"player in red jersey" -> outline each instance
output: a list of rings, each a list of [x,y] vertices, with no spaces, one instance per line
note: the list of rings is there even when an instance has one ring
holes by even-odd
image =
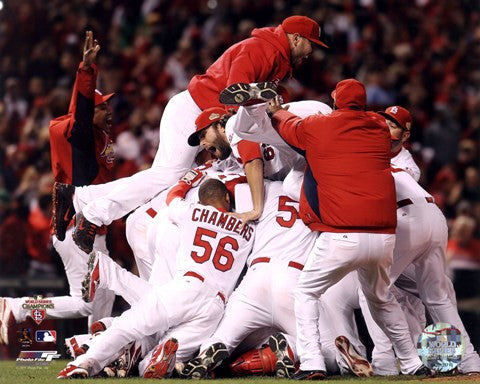
[[[91,31],[87,31],[83,52],[83,59],[78,68],[68,114],[52,120],[49,126],[52,167],[55,181],[69,184],[65,193],[73,193],[73,186],[89,185],[93,183],[103,183],[111,180],[110,171],[113,166],[114,157],[113,144],[109,135],[112,119],[112,113],[108,103],[113,94],[103,95],[95,88],[98,71],[95,61],[100,48]],[[74,318],[90,316],[89,323],[110,315],[115,294],[108,290],[100,290],[95,302],[86,304],[81,297],[81,283],[87,271],[88,256],[73,243],[72,236],[73,227],[66,232],[69,221],[60,218],[63,224],[62,233],[53,237],[53,245],[63,261],[70,289],[70,296],[52,297],[53,308],[46,310],[46,318]],[[3,334],[7,334],[7,326],[24,321],[31,312],[21,306],[25,298],[0,298],[0,319],[8,319],[4,321],[0,320],[0,326]],[[105,230],[101,229],[93,247],[107,254]],[[7,337],[0,337],[0,342],[8,343]]]
[[[320,348],[320,339],[318,327],[318,298],[330,287],[352,270],[357,270],[360,282],[373,316],[391,340],[400,363],[402,374],[429,374],[428,369],[422,364],[408,335],[408,326],[399,305],[388,288],[389,284],[388,272],[391,265],[395,238],[396,216],[396,202],[394,182],[390,172],[391,136],[385,121],[372,112],[366,112],[366,93],[363,84],[353,79],[340,81],[332,94],[336,109],[329,115],[315,115],[302,119],[285,110],[276,99],[270,109],[274,127],[286,142],[304,154],[307,162],[300,201],[300,217],[311,229],[321,232],[301,274],[297,286],[295,298],[295,311],[297,323],[297,350],[301,363],[300,368],[294,378],[301,380],[323,379],[325,375],[325,364]]]
[[[218,98],[221,91],[234,83],[243,83],[244,89],[230,89],[232,97],[240,97],[244,100],[261,97],[264,92],[271,96],[271,85],[264,82],[275,82],[291,76],[293,68],[298,67],[313,51],[312,44],[325,45],[319,40],[320,28],[315,21],[305,16],[292,16],[287,18],[277,27],[262,28],[253,30],[252,37],[244,40],[227,49],[207,70],[205,74],[194,76],[190,82],[188,89],[171,98],[164,111],[160,125],[160,145],[152,167],[133,176],[123,183],[117,183],[106,195],[91,202],[82,210],[84,223],[84,233],[95,233],[97,226],[110,224],[112,220],[122,217],[132,210],[148,201],[159,192],[171,185],[189,169],[193,168],[195,156],[199,151],[199,147],[189,146],[187,139],[195,130],[195,121],[201,112],[210,107],[224,107]],[[78,244],[89,250],[90,236],[74,236]],[[263,82],[263,84],[249,86],[253,82]]]

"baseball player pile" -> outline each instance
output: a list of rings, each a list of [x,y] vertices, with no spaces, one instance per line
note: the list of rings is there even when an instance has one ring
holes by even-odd
[[[54,187],[54,231],[58,242],[76,248],[65,259],[72,296],[86,304],[77,304],[74,316],[93,316],[89,334],[75,335],[65,340],[73,359],[58,375],[58,379],[100,376],[198,379],[225,376],[269,375],[300,380],[322,380],[331,375],[434,375],[421,361],[415,348],[418,337],[426,325],[426,313],[432,321],[452,324],[462,332],[467,350],[456,370],[457,374],[480,375],[480,362],[456,309],[455,291],[445,272],[446,222],[433,197],[417,183],[421,172],[404,146],[412,128],[412,117],[407,109],[394,105],[379,113],[367,111],[365,86],[354,78],[340,81],[332,92],[332,107],[313,99],[284,104],[277,87],[312,54],[314,45],[328,48],[320,39],[320,26],[306,16],[289,16],[277,27],[254,29],[251,37],[230,47],[204,74],[193,77],[187,89],[171,98],[161,118],[159,148],[152,167],[130,177],[103,184],[78,186],[57,182]],[[128,214],[126,236],[134,253],[139,277],[115,264],[98,240],[102,227]],[[0,298],[0,343],[8,344],[8,330],[29,316],[21,304],[28,298]],[[118,317],[104,317],[106,291],[122,296],[131,306]],[[354,312],[360,308],[374,346],[371,362],[366,359],[366,350],[359,337]],[[74,317],[69,311],[53,310],[46,313],[49,318]]]

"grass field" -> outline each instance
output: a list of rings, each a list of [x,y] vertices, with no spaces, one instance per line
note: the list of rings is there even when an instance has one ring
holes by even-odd
[[[30,383],[41,384],[54,383],[57,373],[64,368],[67,361],[53,361],[48,367],[16,367],[15,361],[0,361],[0,384],[19,384]],[[336,383],[353,383],[355,382],[365,384],[370,383],[374,384],[391,383],[401,383],[406,382],[410,383],[421,382],[448,383],[453,381],[456,383],[470,383],[480,381],[480,377],[441,377],[425,379],[421,380],[414,378],[400,376],[390,377],[388,379],[380,377],[367,379],[353,378],[347,378],[339,376],[333,376],[328,380]],[[243,384],[274,384],[288,381],[284,379],[265,378],[230,379],[204,380],[203,383],[212,382],[212,383]],[[81,380],[81,382],[105,384],[116,383],[145,383],[147,379],[139,378],[115,379],[106,379],[101,378],[97,379]],[[185,384],[185,380],[173,379],[168,379],[161,382],[167,384],[174,383],[181,383]]]

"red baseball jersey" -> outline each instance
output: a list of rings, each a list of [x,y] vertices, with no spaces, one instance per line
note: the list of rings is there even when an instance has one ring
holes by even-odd
[[[283,110],[276,112],[273,119],[273,125],[286,142],[305,154],[307,163],[302,190],[300,205],[300,216],[312,230],[332,232],[350,232],[395,233],[396,221],[396,203],[394,182],[390,170],[390,134],[387,125],[372,112],[365,112],[365,90],[362,84],[355,80],[344,80],[337,85],[335,99],[338,108],[329,115],[313,115],[303,119]]]
[[[93,64],[90,69],[82,69],[80,64],[76,77],[68,114],[52,120],[49,125],[52,169],[56,181],[79,186],[104,183],[113,180],[110,171],[113,166],[114,158],[113,142],[107,133],[93,126],[94,105],[97,68]]]
[[[254,29],[252,33],[252,37],[235,44],[225,51],[207,70],[205,74],[194,76],[188,85],[188,90],[195,102],[202,110],[211,107],[217,106],[224,107],[219,101],[219,94],[223,89],[232,84],[241,82],[245,83],[281,80],[287,76],[291,76],[290,51],[289,43],[285,32],[280,25],[277,27]]]

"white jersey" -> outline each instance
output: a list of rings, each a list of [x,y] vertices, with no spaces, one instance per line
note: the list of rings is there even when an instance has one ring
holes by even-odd
[[[403,170],[399,169],[393,169],[392,174],[394,178],[397,200],[397,202],[406,199],[431,198],[433,202],[433,197],[420,186],[412,177],[409,173]]]
[[[305,159],[288,146],[284,145],[278,145],[260,144],[260,149],[263,161],[264,177],[273,180],[283,180],[288,173],[292,168],[297,167],[301,164],[305,164]],[[239,142],[243,140],[233,132],[233,127],[235,116],[234,116],[227,121],[226,130],[226,134],[233,152],[231,156],[235,158],[240,165],[242,163],[238,148]],[[232,120],[232,124],[228,123]]]
[[[314,243],[317,236],[317,232],[312,232],[303,222],[298,215],[299,203],[284,195],[283,190],[283,186],[281,182],[273,182],[265,181],[265,205],[262,215],[257,223],[254,245],[248,261],[249,266],[253,260],[258,257],[263,257],[274,258],[278,260],[292,261],[303,265]],[[235,191],[237,210],[242,211],[248,211],[253,206],[250,195],[248,185],[240,184],[235,187]]]
[[[225,295],[229,297],[235,286],[238,278],[244,266],[253,243],[255,226],[247,223],[241,231],[240,229],[241,221],[225,212],[220,211],[211,206],[189,203],[182,199],[176,198],[170,203],[168,211],[169,217],[180,228],[180,245],[177,255],[177,275],[181,276],[188,272],[193,272],[201,276],[207,284],[213,286]]]
[[[288,145],[284,141],[273,128],[270,119],[266,113],[266,103],[245,107],[240,107],[238,113],[228,120],[225,128],[227,137],[232,147],[232,155],[239,160],[238,143],[242,140],[247,140],[260,143],[264,167],[264,177],[273,180],[283,180],[292,168],[303,169],[305,162],[304,157],[296,152]],[[304,117],[318,113],[325,114],[331,113],[331,108],[326,104],[316,101],[307,100],[289,103],[289,111],[301,117]]]
[[[419,168],[415,162],[410,152],[406,148],[402,147],[400,151],[396,156],[391,159],[391,165],[395,168],[400,168],[406,171],[412,176],[414,180],[418,182],[421,173]]]
[[[272,126],[270,118],[266,114],[267,103],[249,106],[240,107],[236,115],[229,119],[226,126],[230,125],[233,132],[241,138],[250,141],[273,145],[287,146],[285,142]],[[316,114],[320,114],[327,115],[333,111],[327,104],[312,100],[305,100],[296,102],[288,103],[289,111],[302,118]]]

